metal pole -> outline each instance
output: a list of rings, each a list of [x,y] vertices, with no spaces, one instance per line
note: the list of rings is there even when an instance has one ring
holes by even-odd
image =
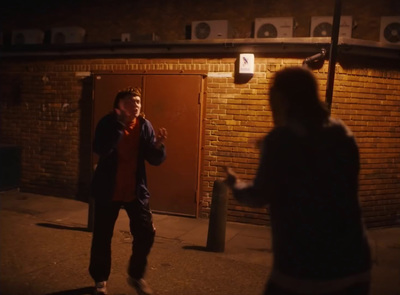
[[[339,34],[340,25],[341,9],[341,0],[335,0],[335,7],[334,11],[333,24],[330,49],[329,56],[330,54],[329,60],[328,77],[327,81],[326,96],[326,102],[330,113],[331,109],[333,92],[335,73],[335,68],[337,57],[338,38]]]

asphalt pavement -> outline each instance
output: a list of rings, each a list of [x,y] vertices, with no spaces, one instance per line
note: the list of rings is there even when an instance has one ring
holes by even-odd
[[[76,200],[33,194],[12,190],[0,192],[0,295],[77,295],[92,294],[93,283],[88,273],[89,256],[91,233],[88,229],[88,204]],[[208,219],[200,219],[161,214],[154,214],[154,221],[157,231],[155,242],[149,257],[146,279],[156,295],[179,294],[195,295],[212,294],[261,294],[272,266],[271,235],[269,227],[229,222],[226,225],[225,248],[223,252],[212,252],[207,250]],[[400,227],[368,229],[373,256],[372,283],[371,295],[400,295]],[[108,284],[109,294],[120,295],[137,294],[126,282],[126,272],[127,262],[130,255],[132,238],[129,232],[128,219],[125,211],[121,210],[115,228],[112,247],[112,269]]]

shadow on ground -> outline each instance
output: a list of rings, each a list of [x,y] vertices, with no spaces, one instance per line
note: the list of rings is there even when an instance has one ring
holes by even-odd
[[[210,252],[211,251],[206,248],[208,247],[193,245],[186,245],[182,247],[183,249],[190,250],[194,250],[206,252]]]
[[[49,228],[64,230],[82,231],[85,232],[92,232],[87,228],[83,227],[69,226],[57,224],[51,223],[36,223],[36,225]]]
[[[80,288],[68,290],[51,293],[47,293],[46,295],[89,295],[87,294],[91,295],[94,294],[94,287],[82,287],[84,288]]]

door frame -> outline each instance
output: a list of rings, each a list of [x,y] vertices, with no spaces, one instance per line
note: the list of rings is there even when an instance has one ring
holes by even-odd
[[[140,75],[144,76],[151,75],[192,75],[201,76],[200,94],[199,99],[200,108],[199,121],[199,136],[198,141],[199,143],[197,153],[198,153],[197,170],[196,199],[196,208],[195,217],[198,218],[200,213],[200,201],[203,191],[202,187],[204,166],[203,160],[204,156],[204,141],[206,105],[207,83],[207,72],[203,71],[187,70],[189,71],[179,70],[144,70],[124,71],[102,70],[96,70],[91,72],[93,82],[92,101],[93,101],[92,108],[92,116],[91,120],[92,124],[91,131],[91,139],[93,139],[95,128],[94,116],[95,108],[95,77],[98,75]],[[92,170],[91,168],[92,174],[94,171],[94,158],[92,150],[91,164]],[[166,214],[185,216],[189,215],[169,212]],[[143,83],[142,95],[145,95],[145,81]],[[144,100],[144,108],[146,102]]]

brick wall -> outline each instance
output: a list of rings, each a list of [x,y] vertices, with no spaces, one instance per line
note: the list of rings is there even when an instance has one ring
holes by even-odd
[[[301,64],[302,60],[285,58],[256,58],[255,76],[246,83],[234,83],[233,75],[235,58],[137,59],[75,59],[3,62],[0,71],[1,98],[0,105],[0,142],[22,145],[22,190],[71,197],[76,197],[90,180],[90,130],[91,86],[78,73],[99,70],[127,71],[136,70],[199,70],[207,73],[214,72],[232,73],[232,77],[207,78],[204,142],[204,152],[201,170],[202,177],[200,205],[200,216],[207,217],[210,209],[212,186],[215,179],[224,177],[223,166],[231,166],[246,179],[252,179],[257,168],[259,153],[255,143],[272,128],[272,120],[267,98],[268,87],[274,73],[282,67]],[[343,67],[338,63],[332,108],[332,116],[342,118],[354,132],[360,147],[361,158],[360,199],[368,226],[378,226],[400,224],[400,72],[383,68],[369,69]],[[256,209],[245,207],[230,198],[228,220],[261,224],[269,223],[266,209]],[[321,96],[325,95],[327,68],[327,62],[321,69],[314,71],[319,79]]]
[[[360,184],[360,197],[364,211],[364,214],[370,225],[377,226],[387,225],[390,219],[399,223],[400,215],[400,103],[400,73],[391,71],[386,72],[370,69],[347,69],[340,68],[337,77],[337,84],[332,112],[332,114],[341,118],[349,125],[356,137],[360,150],[361,163]]]
[[[382,226],[400,223],[400,108],[400,75],[399,71],[358,68],[344,68],[339,64],[337,68],[332,109],[332,116],[340,118],[353,130],[359,144],[361,160],[360,185],[360,200],[368,226]],[[281,59],[257,59],[256,74],[250,82],[244,85],[234,85],[223,79],[210,79],[208,94],[210,105],[207,109],[208,121],[206,132],[210,131],[208,141],[210,145],[206,148],[207,158],[205,164],[209,168],[208,175],[223,177],[222,166],[226,165],[234,167],[236,171],[250,179],[254,176],[258,160],[258,153],[254,143],[272,127],[271,115],[266,98],[268,85],[273,74],[282,67],[301,64],[299,60]],[[268,217],[262,209],[246,208],[231,199],[229,203],[229,220],[256,223],[269,223]],[[321,99],[325,97],[327,73],[327,64],[319,70],[314,71],[319,80]],[[212,181],[205,188],[204,198],[207,202],[211,193]]]
[[[1,115],[1,142],[22,146],[22,174],[21,185],[23,189],[34,192],[44,192],[57,195],[68,196],[74,195],[77,190],[77,180],[79,160],[79,147],[80,109],[81,89],[75,78],[75,73],[70,71],[57,71],[54,66],[44,63],[26,63],[10,68],[5,68],[6,73],[2,72]],[[4,83],[11,80],[11,84]]]

